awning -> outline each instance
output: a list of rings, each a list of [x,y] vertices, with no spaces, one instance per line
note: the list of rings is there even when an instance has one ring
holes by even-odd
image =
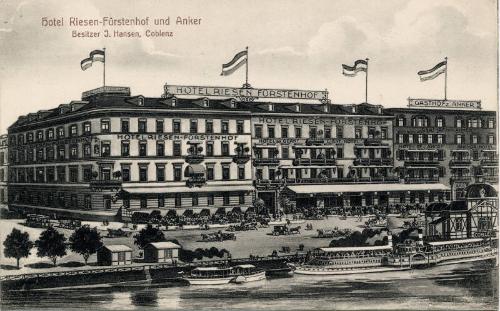
[[[317,146],[313,145],[309,146],[303,145],[294,145],[293,144],[292,149],[335,149],[336,147],[337,146],[333,146],[329,145],[327,146],[325,145]]]
[[[429,223],[429,224],[434,225],[435,225],[442,222],[447,219],[449,218],[446,217],[441,217],[437,219],[436,219]]]
[[[347,184],[333,185],[335,184],[327,185],[298,185],[288,186],[287,188],[297,194],[326,193],[340,193],[363,192],[384,192],[407,191],[446,191],[451,189],[443,184],[438,183],[428,184],[379,184],[381,183],[373,184],[363,184]]]
[[[408,166],[405,168],[410,169],[439,169],[439,166]]]
[[[194,214],[193,210],[189,209],[188,209],[184,211],[183,216],[188,217],[190,217],[194,215]]]
[[[255,145],[252,147],[256,148],[265,149],[277,149],[279,148],[275,145]]]
[[[254,189],[252,185],[220,185],[218,186],[207,186],[192,188],[182,186],[176,187],[155,186],[147,187],[128,187],[126,186],[122,189],[125,191],[132,194],[142,194],[181,193],[204,192],[228,192],[251,191]]]
[[[195,176],[204,175],[206,170],[204,166],[200,164],[192,164],[188,166],[187,166],[185,170],[185,176],[188,177]]]
[[[242,213],[242,212],[241,208],[237,206],[238,207],[234,207],[232,210],[232,213],[238,213],[238,214]]]
[[[176,217],[177,215],[176,211],[174,210],[168,210],[168,212],[166,214],[167,217]]]
[[[210,216],[210,210],[208,209],[202,209],[200,213],[199,212],[199,216],[203,217],[207,217]]]
[[[439,151],[436,149],[408,149],[410,150],[406,150],[406,152],[429,152],[436,153]]]
[[[225,208],[221,207],[223,208],[218,208],[215,213],[217,215],[224,215],[225,213]]]
[[[447,245],[454,244],[471,243],[480,242],[484,240],[480,238],[472,238],[474,239],[470,239],[452,240],[442,241],[430,242],[426,243],[433,246]]]
[[[299,166],[282,166],[278,168],[283,169],[309,169],[307,168],[319,169],[324,168],[324,169],[341,167],[344,165],[301,165],[303,166],[297,165]]]

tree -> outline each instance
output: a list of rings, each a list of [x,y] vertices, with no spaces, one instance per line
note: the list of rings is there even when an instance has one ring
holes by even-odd
[[[19,270],[19,262],[22,257],[27,257],[30,255],[30,251],[33,247],[33,242],[29,238],[29,234],[26,232],[22,232],[19,230],[14,228],[10,234],[8,235],[3,243],[4,247],[4,253],[5,257],[10,258],[15,258],[17,262],[17,267]]]
[[[166,240],[166,239],[163,233],[160,229],[156,228],[149,224],[144,228],[139,232],[139,233],[134,236],[135,242],[134,240],[134,244],[138,245],[141,249],[145,247],[147,244],[157,242],[161,242]]]
[[[57,257],[62,257],[66,255],[66,249],[67,247],[65,243],[66,241],[64,234],[60,233],[52,227],[50,227],[42,232],[39,238],[35,243],[37,250],[37,256],[42,257],[48,257],[52,262],[55,267],[56,265]]]
[[[87,265],[87,262],[90,255],[96,253],[99,248],[103,246],[102,239],[99,233],[95,227],[91,229],[89,225],[85,225],[75,230],[69,239],[70,243],[70,248],[72,251],[82,255],[85,261],[85,265]]]

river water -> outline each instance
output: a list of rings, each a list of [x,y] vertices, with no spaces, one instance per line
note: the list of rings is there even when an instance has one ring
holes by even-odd
[[[466,264],[434,267],[430,269],[347,276],[302,276],[298,275],[288,278],[275,278],[257,282],[239,285],[207,286],[181,286],[168,283],[145,286],[47,290],[39,291],[3,293],[2,298],[2,310],[133,310],[149,309],[170,310],[303,310],[498,310],[498,268],[489,263],[472,263]]]

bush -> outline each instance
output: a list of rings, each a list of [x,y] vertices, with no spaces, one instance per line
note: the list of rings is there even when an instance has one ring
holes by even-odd
[[[156,228],[149,224],[147,226],[134,236],[135,242],[134,240],[134,244],[138,245],[141,249],[145,247],[147,244],[157,242],[161,242],[166,240],[164,235],[162,231],[160,229]]]
[[[132,223],[137,224],[146,224],[148,223],[150,218],[150,214],[149,213],[141,212],[134,212],[131,219]]]
[[[362,232],[356,231],[345,237],[335,240],[330,241],[330,247],[351,247],[364,246],[368,246],[367,240],[372,238],[376,235],[380,234],[381,230],[365,229]],[[381,242],[384,240],[378,240],[375,243],[376,246],[379,241]],[[383,243],[378,245],[384,245]]]

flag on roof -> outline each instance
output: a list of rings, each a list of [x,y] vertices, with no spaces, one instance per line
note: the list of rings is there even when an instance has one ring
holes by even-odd
[[[92,66],[93,62],[98,61],[105,63],[105,51],[103,50],[93,50],[95,51],[90,52],[89,57],[82,60],[81,63],[81,69],[84,70],[85,70]]]
[[[424,81],[431,80],[435,78],[446,71],[447,67],[447,60],[444,60],[436,65],[432,68],[428,70],[419,71],[417,74],[419,75],[420,79],[420,81]]]
[[[357,73],[361,71],[366,72],[368,68],[368,62],[365,60],[356,60],[353,66],[347,66],[349,65],[342,64],[342,72],[345,76],[349,76],[351,77],[356,76]]]
[[[222,65],[222,70],[221,75],[226,76],[231,74],[236,71],[236,70],[242,66],[247,63],[248,55],[248,50],[243,50],[235,55],[231,61],[227,63]]]

